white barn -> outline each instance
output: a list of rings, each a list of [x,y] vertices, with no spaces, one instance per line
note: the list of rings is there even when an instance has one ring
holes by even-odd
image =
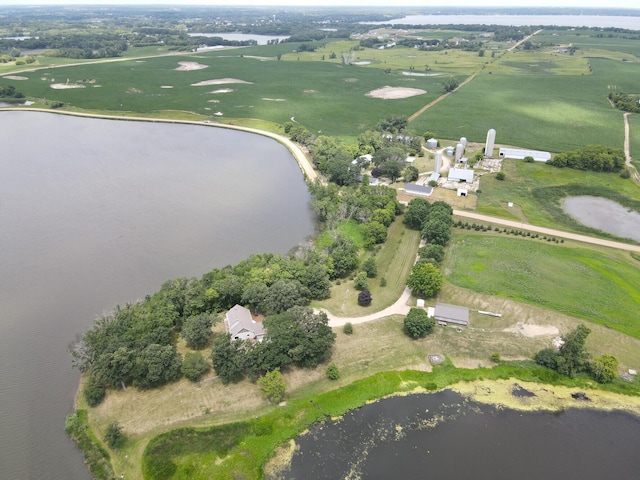
[[[473,183],[474,173],[473,169],[468,169],[450,168],[448,175],[448,180],[451,181]]]
[[[499,154],[500,158],[513,159],[522,160],[527,157],[531,157],[537,162],[546,162],[551,159],[551,152],[532,150],[521,149],[507,148],[499,148]]]

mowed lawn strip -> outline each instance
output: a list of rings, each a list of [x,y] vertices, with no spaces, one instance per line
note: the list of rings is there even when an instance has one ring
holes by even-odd
[[[640,320],[637,314],[640,301],[640,270],[616,254],[607,255],[598,251],[546,243],[540,241],[501,237],[495,235],[462,235],[455,240],[446,257],[447,280],[458,286],[483,293],[504,297],[544,307],[611,328],[640,339]]]

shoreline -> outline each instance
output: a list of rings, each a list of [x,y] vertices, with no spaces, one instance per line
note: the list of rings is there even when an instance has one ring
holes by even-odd
[[[53,111],[49,109],[34,107],[21,108],[7,107],[0,107],[0,112],[8,111],[10,112],[21,111],[47,113],[99,119],[158,123],[181,124],[219,128],[223,128],[245,132],[260,135],[275,140],[289,150],[292,156],[295,160],[304,176],[308,181],[313,182],[318,178],[318,174],[314,169],[312,164],[307,157],[302,148],[285,136],[276,133],[249,127],[245,127],[221,123],[208,120],[199,121],[191,120],[167,119],[152,117],[125,116],[87,113],[58,110]]]

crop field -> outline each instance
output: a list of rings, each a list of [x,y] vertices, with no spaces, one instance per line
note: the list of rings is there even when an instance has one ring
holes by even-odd
[[[640,168],[640,114],[631,114],[628,118],[629,125],[630,129],[630,152],[632,159],[632,161],[637,168]]]
[[[640,37],[637,33],[633,34],[626,33],[606,32],[597,32],[579,29],[575,30],[563,30],[545,29],[534,38],[539,42],[547,42],[564,46],[572,45],[581,50],[585,50],[589,56],[593,56],[594,50],[601,51],[606,51],[610,54],[616,54],[623,53],[632,56],[640,56]]]
[[[494,235],[465,235],[458,238],[450,248],[445,261],[448,281],[458,286],[479,292],[541,306],[614,329],[640,339],[640,321],[637,314],[637,307],[640,302],[640,270],[618,254],[544,243],[537,241],[498,237]]]

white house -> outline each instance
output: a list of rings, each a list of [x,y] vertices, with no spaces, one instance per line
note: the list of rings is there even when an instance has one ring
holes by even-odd
[[[250,310],[240,305],[235,305],[226,313],[224,323],[226,329],[230,334],[232,340],[239,339],[243,340],[254,339],[260,341],[264,338],[265,332],[264,328],[261,322],[257,322],[253,320]]]

